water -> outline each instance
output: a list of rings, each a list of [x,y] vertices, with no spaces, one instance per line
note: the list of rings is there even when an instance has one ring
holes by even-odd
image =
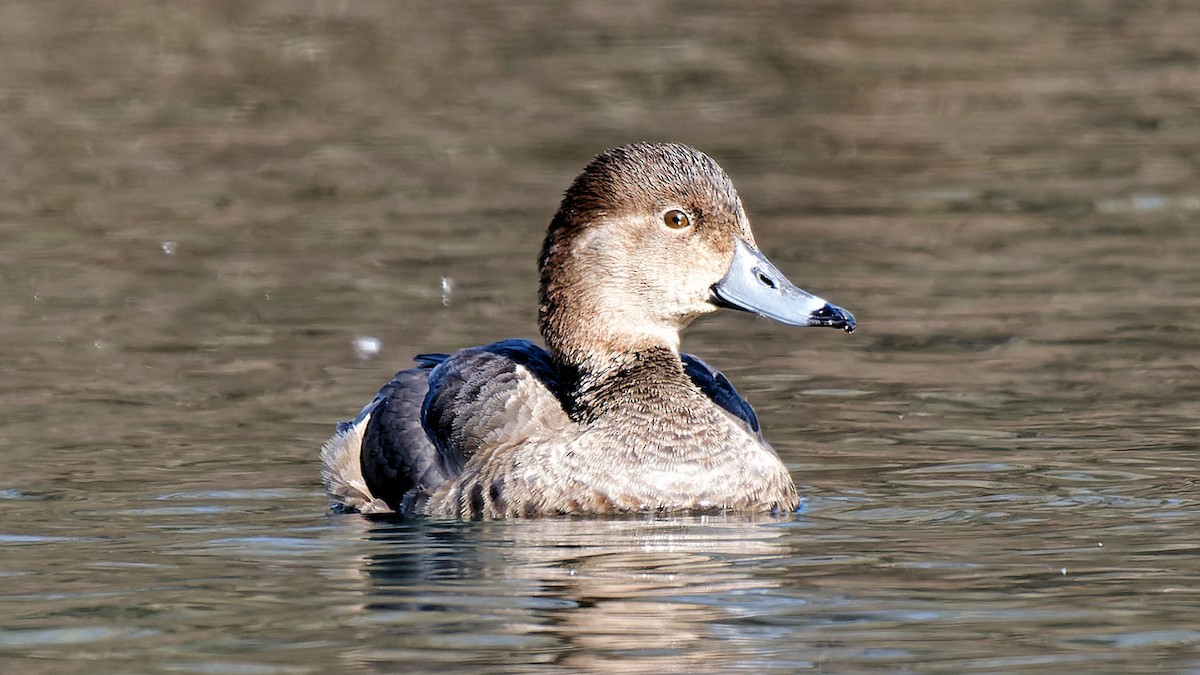
[[[1200,274],[1200,10],[1169,3],[667,4],[415,4],[308,2],[174,6],[138,2],[8,3],[0,10],[0,290],[0,510],[0,669],[9,672],[642,671],[1200,672],[1198,493]],[[336,420],[350,416],[411,354],[534,334],[535,259],[543,229],[569,179],[601,148],[638,139],[682,140],[715,155],[740,187],[762,247],[794,281],[856,312],[859,332],[800,331],[730,313],[704,320],[685,335],[685,346],[724,370],[752,402],[806,497],[804,513],[787,521],[734,517],[467,523],[379,520],[327,513],[315,453]]]

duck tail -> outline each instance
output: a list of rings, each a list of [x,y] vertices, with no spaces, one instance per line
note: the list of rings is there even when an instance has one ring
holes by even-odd
[[[333,501],[333,508],[346,511],[355,511],[366,514],[392,512],[387,504],[373,496],[367,486],[361,469],[360,452],[364,431],[369,417],[361,416],[351,423],[339,424],[336,432],[322,447],[320,454],[322,464],[321,475],[327,493]]]

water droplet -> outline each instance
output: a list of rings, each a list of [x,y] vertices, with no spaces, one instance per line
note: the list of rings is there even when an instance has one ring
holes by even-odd
[[[375,358],[380,354],[382,347],[382,342],[379,338],[371,336],[359,336],[353,340],[353,350],[358,359],[365,360]]]

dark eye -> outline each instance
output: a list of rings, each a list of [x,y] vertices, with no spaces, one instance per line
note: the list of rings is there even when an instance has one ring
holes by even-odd
[[[669,227],[675,229],[684,229],[691,225],[691,220],[687,213],[678,209],[672,209],[665,212],[663,218],[665,224]]]

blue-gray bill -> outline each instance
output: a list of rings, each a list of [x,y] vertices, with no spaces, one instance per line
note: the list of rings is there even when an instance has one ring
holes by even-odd
[[[815,326],[841,328],[850,333],[856,329],[855,317],[849,312],[795,286],[760,252],[740,239],[736,244],[733,259],[724,277],[712,289],[716,304],[755,313],[782,323],[795,326]]]

